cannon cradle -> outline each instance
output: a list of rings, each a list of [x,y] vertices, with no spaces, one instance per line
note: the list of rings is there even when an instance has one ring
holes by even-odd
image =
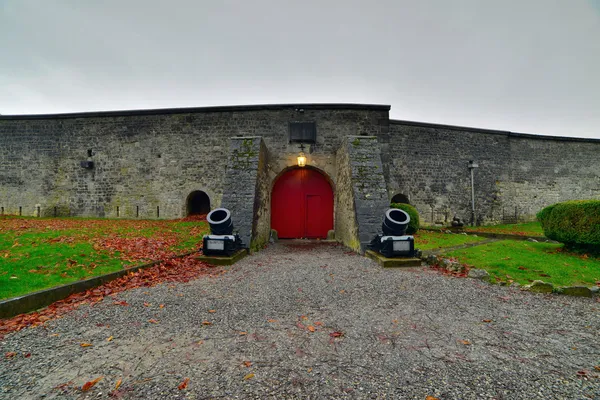
[[[410,222],[410,215],[405,211],[398,209],[388,209],[385,214],[382,226],[383,235],[376,235],[369,244],[368,248],[374,251],[378,252],[386,257],[414,257],[421,252],[414,248],[414,240],[413,236],[405,235],[407,229]]]

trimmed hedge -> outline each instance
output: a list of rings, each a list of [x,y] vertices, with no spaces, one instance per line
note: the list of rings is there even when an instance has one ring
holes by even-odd
[[[416,208],[408,204],[402,203],[391,203],[390,206],[392,208],[400,209],[408,213],[410,217],[410,221],[407,229],[406,234],[411,235],[415,233],[419,230],[420,226],[420,221],[419,214]]]
[[[569,247],[573,248],[600,249],[600,200],[580,200],[576,201],[570,201],[554,204],[543,209],[536,215],[541,224],[544,231],[545,236],[553,240],[563,243]]]

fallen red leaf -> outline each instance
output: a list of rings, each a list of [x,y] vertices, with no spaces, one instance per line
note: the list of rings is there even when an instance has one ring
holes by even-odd
[[[188,385],[188,383],[190,379],[186,377],[183,381],[179,384],[178,389],[181,390],[185,389]]]
[[[212,322],[206,320],[201,323],[204,325],[212,325]]]
[[[250,367],[252,364],[252,362],[248,361],[244,361],[244,363],[243,363],[245,367]]]
[[[330,332],[329,336],[335,338],[344,336],[344,333],[339,331],[335,331],[331,333]]]
[[[101,376],[91,381],[89,381],[84,384],[81,389],[83,391],[87,391],[93,387],[96,384],[104,377]]]
[[[17,355],[17,353],[15,352],[7,352],[6,354],[5,352],[5,357],[7,358],[11,358]]]
[[[310,325],[306,328],[311,332],[315,332],[315,327],[311,325]]]
[[[187,282],[201,276],[217,276],[224,273],[223,269],[210,266],[194,258],[194,254],[181,258],[170,259],[153,267],[132,272],[122,277],[107,283],[95,289],[73,294],[62,300],[58,301],[39,311],[27,314],[21,314],[11,318],[0,320],[0,339],[8,332],[18,331],[24,328],[38,326],[48,320],[56,318],[69,312],[83,304],[94,304],[102,300],[106,296],[107,288],[113,294],[134,288],[153,286],[163,282]],[[112,304],[125,306],[129,304],[124,301],[117,301]]]
[[[493,321],[490,319],[485,319],[481,321],[487,323],[489,323]]]
[[[150,319],[147,321],[154,324],[158,324],[160,322],[155,319]]]

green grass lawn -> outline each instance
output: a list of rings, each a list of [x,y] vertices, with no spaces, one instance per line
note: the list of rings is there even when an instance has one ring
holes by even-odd
[[[486,239],[484,238],[470,235],[456,234],[450,234],[434,231],[419,230],[416,234],[413,235],[415,240],[415,247],[422,250],[434,250],[466,244],[479,242]]]
[[[123,220],[68,218],[40,218],[8,217],[0,217],[0,299],[7,298],[115,271],[125,267],[135,266],[150,261],[162,259],[169,256],[197,249],[204,233],[208,231],[207,223],[203,221],[165,220]]]
[[[475,231],[495,233],[506,234],[511,234],[523,236],[545,236],[541,226],[539,222],[527,222],[529,223],[509,224],[498,225],[488,226],[467,226],[463,229],[466,231]]]
[[[462,263],[478,268],[482,268],[486,270],[498,281],[508,282],[513,281],[522,284],[528,284],[535,280],[541,280],[552,283],[557,286],[568,286],[577,285],[594,286],[600,279],[600,259],[581,255],[563,252],[561,244],[505,240],[470,248],[452,251],[445,254],[445,256],[456,258]]]

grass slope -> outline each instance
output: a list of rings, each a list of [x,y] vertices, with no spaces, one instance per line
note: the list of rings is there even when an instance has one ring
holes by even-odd
[[[0,217],[0,299],[7,298],[115,271],[120,269],[167,257],[175,254],[197,249],[203,235],[208,229],[205,221],[187,221],[179,220],[171,221],[119,220],[72,218],[40,218],[8,217]]]
[[[495,233],[504,234],[510,234],[522,236],[536,236],[543,237],[544,233],[542,228],[539,222],[529,222],[527,223],[511,224],[507,224],[488,226],[467,226],[464,228],[466,231],[470,231],[475,232],[475,231]]]
[[[456,234],[449,234],[436,231],[431,231],[421,230],[414,234],[415,243],[415,247],[424,250],[435,250],[443,248],[452,247],[470,243],[476,243],[485,240],[485,238],[470,235]]]
[[[504,240],[497,242],[466,249],[457,250],[446,253],[446,256],[456,258],[462,263],[487,270],[497,281],[513,281],[522,284],[528,284],[535,280],[542,280],[558,286],[568,286],[577,285],[594,286],[600,279],[600,259],[571,253],[562,252],[563,245],[559,244]]]

